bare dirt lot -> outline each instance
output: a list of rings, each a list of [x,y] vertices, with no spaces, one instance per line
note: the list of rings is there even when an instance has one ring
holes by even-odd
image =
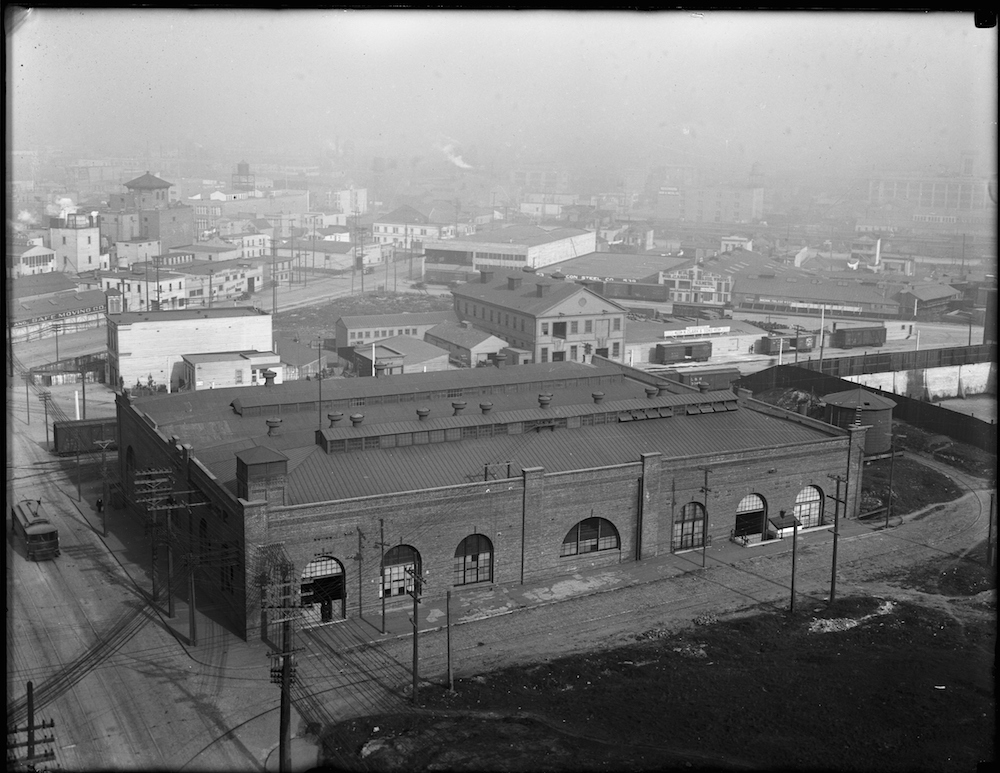
[[[684,768],[721,768],[966,771],[993,757],[995,707],[992,674],[996,633],[991,604],[979,598],[952,602],[952,613],[914,603],[855,595],[821,607],[808,606],[795,614],[761,608],[671,634],[653,630],[637,635],[635,644],[546,663],[515,667],[456,681],[454,693],[439,685],[422,691],[422,712],[358,719],[336,730],[336,743],[357,762],[356,770],[638,770]],[[981,576],[982,565],[969,562],[964,571]],[[928,566],[923,572],[933,577],[938,569]]]

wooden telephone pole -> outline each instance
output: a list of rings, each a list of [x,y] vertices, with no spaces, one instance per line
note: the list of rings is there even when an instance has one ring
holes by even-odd
[[[292,565],[286,561],[280,565],[281,582],[268,586],[265,607],[268,612],[269,622],[280,623],[282,628],[281,647],[268,653],[271,664],[270,671],[271,683],[280,685],[281,693],[279,721],[279,773],[291,773],[291,740],[290,731],[291,687],[295,684],[297,667],[294,654],[302,648],[294,648],[293,643],[295,632],[300,620],[302,610],[299,601],[299,587],[292,576]]]
[[[407,568],[405,573],[411,577],[413,584],[411,589],[406,592],[413,598],[413,616],[411,622],[413,626],[413,659],[412,670],[413,674],[412,695],[412,702],[416,705],[418,701],[418,685],[419,681],[418,668],[418,640],[419,630],[418,607],[423,589],[423,578],[413,569]]]

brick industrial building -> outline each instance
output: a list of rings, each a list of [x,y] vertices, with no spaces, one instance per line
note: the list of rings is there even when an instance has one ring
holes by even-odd
[[[747,392],[695,390],[599,358],[592,363],[541,363],[389,377],[288,383],[261,387],[133,398],[126,389],[118,398],[120,495],[135,515],[148,514],[150,476],[159,480],[159,501],[169,502],[158,522],[174,552],[188,554],[197,568],[199,603],[213,606],[245,638],[263,631],[263,601],[281,562],[291,562],[309,625],[355,616],[376,617],[380,606],[406,605],[413,572],[422,577],[425,599],[492,583],[517,583],[691,549],[730,539],[749,546],[781,534],[793,512],[806,530],[857,513],[866,427],[842,429],[754,401]]]

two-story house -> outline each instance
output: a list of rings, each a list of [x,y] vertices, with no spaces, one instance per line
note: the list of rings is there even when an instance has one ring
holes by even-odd
[[[530,351],[534,362],[566,361],[589,362],[594,354],[622,362],[627,309],[579,284],[522,271],[512,272],[482,271],[479,280],[459,285],[452,290],[455,311],[460,320],[469,320],[475,327],[504,339],[514,348]]]

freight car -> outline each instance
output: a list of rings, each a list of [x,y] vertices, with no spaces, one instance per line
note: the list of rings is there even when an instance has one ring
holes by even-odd
[[[839,328],[833,331],[831,335],[831,346],[835,348],[879,347],[886,343],[886,328],[882,326],[872,326],[870,327],[861,327]]]
[[[717,368],[689,368],[677,370],[672,369],[657,373],[662,376],[689,386],[698,386],[706,383],[710,390],[722,390],[731,389],[733,383],[742,377],[738,368],[732,367],[719,367]]]
[[[82,453],[100,452],[101,448],[95,441],[112,441],[107,450],[117,449],[117,418],[98,418],[75,421],[57,421],[53,423],[53,430],[55,453],[59,455],[72,455],[78,450]]]
[[[773,355],[797,351],[802,352],[810,352],[814,349],[816,338],[815,334],[786,335],[766,336],[761,338],[756,348],[759,353]]]
[[[12,531],[23,540],[27,558],[34,561],[53,559],[60,554],[58,529],[50,521],[40,500],[23,500],[11,507],[12,523]]]
[[[678,343],[662,343],[656,345],[655,360],[657,364],[672,364],[682,362],[703,362],[708,361],[712,353],[712,342],[680,342]]]

